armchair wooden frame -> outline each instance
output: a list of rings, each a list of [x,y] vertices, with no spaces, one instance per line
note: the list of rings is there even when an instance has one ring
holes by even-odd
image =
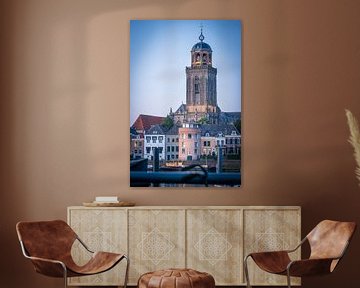
[[[251,288],[248,267],[248,258],[251,257],[260,268],[265,271],[270,273],[287,276],[287,287],[291,288],[291,276],[300,277],[328,274],[334,271],[335,268],[345,253],[356,228],[355,222],[342,222],[327,220],[320,222],[306,237],[304,237],[301,241],[294,249],[278,251],[258,252],[248,254],[244,259],[244,271],[247,287]],[[290,261],[289,253],[293,253],[308,241],[311,249],[310,258]],[[331,244],[333,247],[326,247]]]
[[[30,259],[36,271],[37,272],[46,276],[64,278],[64,287],[68,288],[67,278],[72,277],[87,276],[105,272],[116,266],[121,260],[126,259],[126,266],[125,277],[123,287],[126,288],[128,279],[130,261],[127,255],[107,252],[93,252],[63,220],[56,220],[54,221],[26,222],[21,222],[17,223],[16,228],[22,252],[25,258]],[[42,232],[47,229],[47,228],[54,229],[55,226],[57,230],[55,233],[58,237],[60,229],[65,229],[61,244],[65,242],[65,249],[71,247],[76,240],[91,254],[91,258],[84,266],[79,266],[73,261],[70,250],[65,251],[65,256],[55,257],[41,257],[37,247],[34,250],[31,246],[31,240],[42,241],[41,239],[28,239],[31,238],[35,238],[37,237],[28,237],[37,228],[42,230],[41,234],[51,235],[49,234],[53,231]],[[64,247],[59,247],[60,251]],[[31,255],[31,251],[36,255]],[[26,227],[31,226],[30,230]],[[31,232],[28,233],[27,229]],[[56,252],[55,255],[60,253]],[[54,243],[55,245],[60,243]]]

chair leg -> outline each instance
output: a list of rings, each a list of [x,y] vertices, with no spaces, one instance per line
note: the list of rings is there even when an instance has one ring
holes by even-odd
[[[63,264],[62,263],[63,270],[64,268],[64,274],[63,272],[64,278],[64,287],[67,288],[68,287],[67,282],[67,270],[65,265]]]
[[[251,288],[249,277],[247,262],[247,260],[250,255],[247,255],[244,259],[244,270],[245,276],[247,287],[247,288]]]
[[[127,288],[128,277],[129,271],[129,267],[130,261],[128,257],[126,256],[123,257],[126,259],[126,270],[125,275],[124,284],[123,288]]]
[[[291,288],[291,280],[290,276],[289,269],[287,269],[287,280],[288,288]]]

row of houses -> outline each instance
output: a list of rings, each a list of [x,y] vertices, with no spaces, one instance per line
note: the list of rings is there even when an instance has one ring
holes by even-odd
[[[219,152],[225,155],[240,155],[241,140],[241,136],[239,132],[233,124],[193,124],[185,123],[180,126],[173,125],[170,129],[166,129],[160,124],[151,125],[149,129],[139,130],[134,128],[130,130],[131,140],[131,148],[130,155],[132,159],[146,158],[152,160],[154,156],[154,148],[158,148],[160,160],[171,161],[186,161],[197,160],[205,156],[216,156]]]

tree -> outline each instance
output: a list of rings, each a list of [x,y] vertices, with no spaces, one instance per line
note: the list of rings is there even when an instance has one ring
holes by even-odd
[[[205,117],[200,118],[197,122],[197,124],[209,124],[209,120]]]
[[[167,116],[163,121],[161,125],[165,128],[168,129],[170,129],[174,124],[173,119],[169,116]]]

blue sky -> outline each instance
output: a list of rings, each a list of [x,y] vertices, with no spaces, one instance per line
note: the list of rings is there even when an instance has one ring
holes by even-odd
[[[217,94],[218,104],[222,111],[229,112],[241,111],[241,22],[237,20],[130,20],[130,125],[134,122],[140,113],[158,116],[166,116],[169,112],[170,107],[175,111],[182,103],[186,103],[186,80],[185,67],[191,65],[190,59],[191,55],[190,51],[193,45],[199,41],[200,25],[203,26],[204,41],[210,45],[213,51],[213,67],[217,68]]]

